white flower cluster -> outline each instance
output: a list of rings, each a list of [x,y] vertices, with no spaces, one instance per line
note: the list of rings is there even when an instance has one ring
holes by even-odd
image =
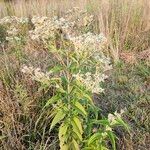
[[[89,13],[81,11],[77,8],[73,8],[72,10],[67,11],[64,17],[59,18],[56,16],[55,16],[52,18],[44,17],[40,17],[34,16],[31,20],[32,24],[34,25],[34,29],[28,32],[32,40],[47,42],[47,40],[55,38],[56,34],[59,31],[61,31],[61,37],[62,35],[64,39],[68,39],[69,40],[76,35],[78,35],[79,34],[81,30],[81,26],[86,26],[90,24],[93,20],[93,16],[88,14]],[[100,36],[99,37],[100,39]]]
[[[31,39],[33,40],[37,40],[37,41],[41,40],[45,42],[47,40],[56,36],[54,35],[60,30],[62,30],[60,31],[64,33],[62,34],[69,34],[69,30],[73,25],[74,24],[69,22],[63,18],[53,17],[54,18],[42,17],[38,17],[34,16],[31,21],[34,25],[35,29],[30,31],[29,31]]]
[[[102,34],[96,35],[92,33],[88,32],[88,33],[75,37],[71,37],[70,39],[73,43],[75,46],[76,51],[79,53],[87,52],[90,54],[88,55],[96,54],[97,56],[97,52],[101,52],[102,49],[104,45],[107,41],[104,35]]]
[[[117,123],[117,119],[121,119],[122,114],[125,112],[122,108],[119,114],[116,110],[114,114],[108,114],[108,119],[111,125],[113,125]]]
[[[22,29],[21,26],[22,26],[29,23],[27,22],[29,21],[28,18],[22,18],[24,17],[19,18],[15,16],[8,16],[6,17],[5,17],[1,19],[0,20],[0,25],[4,25],[5,26],[7,30],[6,29],[7,35],[6,39],[7,41],[11,41],[15,40],[18,41],[21,39],[17,36],[21,33]]]
[[[100,82],[104,82],[104,80],[109,76],[107,76],[103,74],[97,73],[93,74],[90,72],[85,73],[87,74],[79,74],[79,73],[73,76],[76,78],[76,79],[84,84],[88,90],[89,90],[93,93],[100,93],[104,91],[105,90],[101,88],[99,84]]]
[[[1,19],[0,20],[0,24],[3,24],[1,25],[6,24],[4,25],[11,24],[9,25],[16,24],[14,25],[19,24],[24,24],[28,23],[29,19],[24,17],[8,16],[5,17]]]
[[[95,52],[93,56],[96,61],[100,64],[102,64],[100,66],[100,70],[102,70],[104,72],[112,69],[112,65],[109,63],[111,62],[110,58],[105,56],[102,52],[97,52],[96,54]]]
[[[22,68],[21,69],[22,74],[23,73],[31,76],[33,80],[35,80],[42,83],[46,83],[47,84],[50,79],[51,72],[45,72],[47,73],[42,72],[40,68],[34,68],[31,66],[29,67],[25,65],[24,64]]]
[[[81,38],[83,38],[87,37],[86,39],[87,43],[91,38],[94,42],[94,40],[99,40],[97,42],[104,36],[100,36],[102,35],[97,36],[97,39],[95,39],[94,34],[93,36],[89,33],[82,36],[77,37],[73,38],[75,36],[79,35],[79,34],[81,31],[81,26],[86,26],[92,22],[93,20],[93,16],[88,14],[87,12],[82,11],[75,7],[71,10],[67,11],[64,17],[59,18],[56,16],[52,17],[54,18],[44,17],[39,17],[35,16],[31,18],[31,22],[30,22],[32,24],[34,28],[30,30],[26,31],[29,33],[29,37],[33,40],[41,42],[47,42],[47,40],[50,40],[56,37],[56,34],[62,34],[60,35],[64,37],[63,38],[73,41],[76,46],[82,41]],[[5,25],[7,28],[7,32],[8,36],[7,36],[6,40],[10,41],[14,39],[18,41],[19,39],[18,34],[21,33],[21,28],[19,27],[23,25],[29,23],[29,20],[28,18],[19,18],[14,16],[10,17],[9,16],[7,17],[2,18],[4,19],[0,19],[0,24]],[[61,33],[58,33],[58,31],[61,31]]]
[[[56,17],[51,18],[47,17],[40,17],[34,16],[29,22],[29,18],[6,17],[0,20],[0,24],[6,25],[7,29],[7,35],[6,40],[10,41],[15,39],[16,41],[20,41],[20,34],[24,29],[24,25],[30,24],[32,28],[31,30],[27,29],[25,35],[34,41],[38,41],[40,43],[44,43],[45,47],[50,42],[56,44],[57,36],[61,37],[61,39],[67,39],[68,43],[73,45],[71,50],[76,53],[79,60],[84,55],[85,59],[84,65],[88,68],[85,74],[80,74],[75,75],[88,89],[95,93],[103,92],[103,89],[99,86],[99,82],[103,82],[108,77],[104,75],[105,71],[110,70],[112,67],[108,58],[104,56],[102,50],[107,40],[103,34],[95,34],[90,32],[83,34],[82,27],[86,27],[93,21],[94,17],[86,12],[81,11],[77,8],[73,8],[73,9],[67,12],[64,16],[60,18]],[[30,74],[34,80],[40,81],[42,82],[49,81],[49,73],[44,73],[38,68],[24,66],[22,69],[22,72]],[[88,58],[94,61],[94,66],[88,62]],[[95,74],[89,72],[93,69],[96,70]],[[59,43],[60,38],[57,42]]]

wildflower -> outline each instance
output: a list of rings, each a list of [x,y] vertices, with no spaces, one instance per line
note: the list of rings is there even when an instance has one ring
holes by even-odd
[[[88,33],[75,37],[71,37],[70,40],[74,43],[77,53],[82,53],[88,50],[89,54],[89,55],[94,54],[97,52],[100,52],[102,48],[104,41],[106,41],[106,39],[103,34],[96,35],[92,33],[88,32]]]
[[[69,28],[73,25],[64,18],[60,18],[56,17],[56,16],[52,18],[44,17],[36,17],[34,16],[31,20],[35,27],[35,29],[30,31],[30,36],[32,40],[43,40],[41,41],[45,42],[50,38],[55,38],[55,36],[58,30],[62,30],[64,33],[69,34]]]
[[[107,41],[103,34],[96,34],[89,32],[81,35],[80,26],[86,26],[93,21],[94,17],[92,15],[88,15],[87,12],[81,11],[80,12],[78,8],[74,8],[64,15],[65,16],[60,18],[56,16],[51,18],[47,17],[43,17],[33,16],[31,20],[34,26],[34,29],[28,31],[27,35],[29,36],[31,40],[37,41],[43,43],[47,46],[49,40],[51,43],[55,42],[57,35],[68,41],[73,45],[72,49],[80,59],[83,55],[84,56],[90,59],[95,62],[95,66],[90,66],[89,62],[85,60],[85,64],[87,67],[86,73],[79,73],[73,76],[79,81],[82,82],[85,86],[89,90],[93,93],[97,93],[104,92],[104,88],[100,87],[99,83],[104,81],[108,76],[105,75],[105,71],[109,70],[113,67],[110,64],[110,59],[103,54],[102,50],[104,46]],[[13,17],[6,17],[0,20],[0,24],[7,24],[7,34],[6,41],[20,41],[22,34],[20,34],[22,30],[23,25],[28,23],[29,19],[22,17],[20,18],[12,16]],[[50,74],[42,72],[40,68],[36,68],[24,66],[21,72],[32,75],[34,80],[43,81],[49,80]],[[94,73],[91,69],[96,70]],[[74,16],[71,14],[74,13]]]
[[[77,73],[79,74],[73,75],[76,79],[84,84],[88,90],[89,90],[93,93],[100,93],[104,91],[105,90],[101,88],[99,84],[101,82],[105,80],[101,77],[101,75],[96,73],[94,74],[90,73],[92,72],[88,72],[84,74]]]
[[[31,75],[33,73],[34,69],[33,67],[29,67],[25,65],[23,65],[22,69],[21,67],[21,72],[25,74],[30,74]]]
[[[121,113],[117,113],[117,112],[116,110],[114,114],[117,118],[121,118]]]
[[[114,114],[117,118],[121,118],[121,115],[126,111],[122,109],[121,109],[119,114],[116,110]]]
[[[36,68],[35,70],[34,68],[34,74],[33,79],[38,81],[45,82],[43,81],[48,81],[50,79],[48,74],[46,74],[43,72],[42,72],[40,68]]]
[[[23,18],[19,18],[15,16],[8,16],[6,17],[5,17],[1,19],[0,20],[0,24],[5,26],[7,35],[6,40],[10,42],[12,42],[14,40],[19,41],[21,40],[19,36],[20,34],[21,36],[23,31],[24,33],[24,25],[28,25],[28,18],[22,17]]]
[[[114,123],[116,122],[116,117],[112,114],[108,114],[108,118],[109,122]]]
[[[92,132],[93,130],[93,133],[95,133],[99,130],[97,128],[93,128]]]
[[[116,110],[113,116],[113,114],[109,114],[108,117],[108,119],[111,124],[112,125],[116,123],[118,118],[119,119],[120,119],[122,114],[124,113],[124,110],[121,109],[121,112],[119,114]]]
[[[34,68],[31,66],[29,67],[25,65],[21,68],[21,72],[23,72],[23,73],[31,76],[33,80],[40,82],[44,84],[48,84],[48,83],[50,79],[51,72],[45,72],[47,73],[42,72],[40,68]]]

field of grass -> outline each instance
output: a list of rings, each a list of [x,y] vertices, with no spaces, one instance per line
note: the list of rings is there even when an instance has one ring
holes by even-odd
[[[52,0],[12,0],[8,2],[7,0],[0,0],[0,95],[0,150],[22,150],[26,149],[33,150],[52,150],[59,149],[59,145],[63,150],[58,133],[58,129],[66,122],[65,117],[57,124],[55,128],[51,131],[50,127],[53,122],[52,119],[56,110],[67,105],[67,109],[72,109],[71,115],[75,115],[81,123],[83,130],[82,134],[84,141],[80,142],[76,137],[72,137],[77,141],[70,144],[75,145],[67,150],[82,149],[88,146],[89,150],[105,150],[105,146],[109,149],[115,149],[112,138],[109,140],[101,135],[99,138],[105,138],[102,142],[95,136],[95,140],[92,139],[94,144],[90,146],[91,137],[99,132],[104,134],[99,125],[95,124],[90,129],[85,127],[86,123],[90,126],[94,115],[92,111],[93,107],[98,112],[97,119],[102,122],[108,122],[107,117],[117,111],[125,110],[122,118],[129,127],[129,131],[119,126],[111,129],[116,136],[116,150],[146,150],[150,149],[150,55],[150,0]],[[81,93],[75,95],[77,99],[85,92],[87,100],[91,96],[94,103],[98,108],[96,108],[86,102],[78,100],[73,100],[80,102],[86,110],[89,116],[85,118],[75,109],[69,101],[74,95],[69,95],[69,85],[72,81],[70,76],[80,70],[86,74],[91,71],[96,76],[98,62],[93,59],[92,54],[105,56],[102,60],[101,66],[99,74],[108,76],[99,86],[102,91],[97,93],[93,92],[95,88],[85,91],[86,87],[80,87]],[[86,39],[87,33],[92,32],[88,37],[98,40],[97,35],[104,33],[100,37],[102,41],[98,41],[101,45],[100,51],[94,50],[88,54],[82,51],[77,53],[73,50],[88,49],[85,44],[83,49],[84,43],[76,43],[64,33],[63,29],[56,27],[42,26],[47,19],[39,20],[36,17],[33,21],[34,16],[53,18],[54,16],[58,16],[56,23],[62,17],[70,21],[75,22],[75,27],[71,30],[71,34],[75,36],[83,35]],[[47,71],[51,71],[56,75],[54,79],[61,79],[63,89],[57,91],[58,85],[56,87],[52,86],[47,83]],[[19,25],[16,20],[8,24],[6,20],[1,21],[6,16],[26,17],[29,21]],[[65,98],[65,90],[67,94],[66,101],[58,100],[58,103],[54,102],[51,106],[45,107],[49,102],[47,100],[51,99],[58,92],[62,99]],[[45,39],[45,32],[51,33],[52,37]],[[66,18],[66,12],[73,9],[77,10],[71,12]],[[83,68],[79,61],[85,60]],[[63,70],[62,65],[68,66]],[[100,147],[93,147],[100,143]],[[19,30],[16,34],[13,29]],[[21,68],[27,66],[34,68]],[[67,25],[60,22],[61,26]],[[52,31],[46,30],[53,27]],[[45,78],[38,77],[42,74]],[[69,54],[66,49],[71,50]],[[27,70],[32,72],[26,74]],[[110,58],[108,63],[107,58]],[[88,86],[90,86],[90,79],[89,82]],[[38,74],[36,77],[36,70]],[[66,75],[66,82],[64,78]],[[84,10],[85,12],[79,11]]]

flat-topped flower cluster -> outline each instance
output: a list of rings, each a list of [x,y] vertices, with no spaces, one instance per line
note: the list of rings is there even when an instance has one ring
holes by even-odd
[[[6,38],[7,41],[11,41],[15,40],[17,41],[21,40],[20,37],[21,34],[23,34],[23,32],[27,32],[25,30],[25,26],[26,28],[29,22],[29,19],[24,17],[19,18],[15,16],[8,16],[6,17],[5,17],[1,19],[0,20],[0,25],[4,26],[6,30],[7,35]],[[0,42],[1,44],[1,40]]]
[[[5,18],[0,19],[0,25],[1,25],[5,26],[7,33],[7,35],[6,40],[9,41],[15,39],[19,39],[22,34],[24,31],[30,40],[34,40],[42,42],[47,42],[47,40],[51,39],[56,37],[56,32],[57,34],[61,33],[61,37],[63,34],[63,38],[66,39],[74,39],[73,37],[78,35],[82,32],[81,28],[85,29],[85,27],[88,28],[91,24],[93,20],[93,16],[84,11],[81,11],[77,8],[73,8],[73,9],[66,12],[63,17],[54,16],[53,18],[42,16],[44,17],[34,16],[31,18],[11,16],[3,17]]]
[[[69,35],[69,28],[70,30],[73,26],[73,23],[72,22],[68,22],[67,20],[63,18],[59,18],[55,16],[56,17],[51,18],[51,19],[47,17],[38,17],[34,16],[31,20],[34,25],[34,30],[29,31],[29,34],[32,40],[35,40],[39,41],[41,40],[45,42],[50,39],[56,38],[55,37],[56,33],[61,30],[61,32],[67,35],[68,33]]]
[[[0,25],[5,26],[7,35],[5,40],[9,42],[15,41],[16,42],[21,41],[22,37],[30,41],[34,41],[38,43],[42,43],[46,47],[50,47],[55,45],[55,43],[60,43],[60,41],[64,41],[73,46],[72,53],[75,53],[76,57],[76,61],[80,61],[82,67],[80,68],[78,73],[74,74],[73,76],[80,80],[88,89],[95,93],[103,92],[103,89],[99,85],[99,83],[104,81],[107,77],[104,72],[112,68],[110,64],[110,59],[103,54],[102,49],[106,46],[107,40],[102,33],[98,34],[93,33],[87,30],[90,26],[93,20],[94,20],[94,16],[90,15],[86,11],[81,11],[77,8],[73,9],[68,11],[63,17],[59,17],[55,16],[51,18],[45,17],[34,16],[31,18],[19,18],[14,16],[10,17],[6,17],[0,20]],[[42,80],[43,82],[45,77],[46,81],[49,77],[48,74],[44,74],[40,69],[24,66],[21,72],[28,73],[32,68],[32,75],[35,77],[32,79]]]

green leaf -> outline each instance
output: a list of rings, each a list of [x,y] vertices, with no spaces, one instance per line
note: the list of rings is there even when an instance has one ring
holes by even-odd
[[[108,134],[110,141],[111,139],[111,145],[112,143],[113,150],[117,150],[116,149],[115,136],[112,132],[110,132],[110,131],[106,133]]]
[[[94,105],[92,98],[87,94],[83,94],[84,97],[93,105]]]
[[[59,96],[57,95],[54,96],[47,101],[44,107],[44,108],[54,103],[58,100],[59,100]]]
[[[64,144],[60,145],[60,150],[69,150],[69,146],[67,144]]]
[[[59,135],[60,145],[60,149],[63,150],[67,150],[68,148],[67,144],[65,144],[66,138],[66,136],[65,136],[67,132],[68,126],[68,125],[64,123],[63,122],[59,128]]]
[[[110,125],[109,121],[107,119],[99,120],[93,119],[95,120],[90,121],[94,124],[100,124],[105,126],[106,125]]]
[[[93,150],[93,147],[85,147],[81,150]]]
[[[50,130],[58,123],[64,118],[66,114],[61,110],[59,110],[55,116],[51,124],[50,129]]]
[[[87,113],[82,105],[78,102],[76,102],[75,105],[76,108],[80,111],[83,116],[87,116]]]
[[[64,76],[63,77],[62,75],[61,80],[63,84],[68,84],[67,78]]]
[[[116,121],[117,121],[119,125],[121,125],[129,132],[130,132],[130,128],[129,127],[121,118],[117,118]]]
[[[100,139],[101,135],[100,133],[96,133],[92,135],[88,141],[88,145],[92,144],[92,143],[98,139]]]
[[[64,94],[68,94],[67,93],[62,87],[58,87],[60,88],[57,88],[57,91]]]
[[[59,139],[61,142],[62,138],[63,137],[64,137],[67,131],[68,127],[68,125],[64,123],[63,122],[59,128]]]
[[[82,135],[79,130],[75,123],[73,121],[72,123],[72,127],[73,133],[76,138],[77,139],[81,141],[82,141]]]
[[[103,146],[101,146],[101,150],[109,150],[107,147]]]
[[[74,117],[73,120],[78,129],[81,134],[83,134],[83,129],[82,128],[81,121],[76,117]]]
[[[72,141],[72,142],[74,149],[75,150],[80,150],[79,145],[75,140],[74,138]]]

